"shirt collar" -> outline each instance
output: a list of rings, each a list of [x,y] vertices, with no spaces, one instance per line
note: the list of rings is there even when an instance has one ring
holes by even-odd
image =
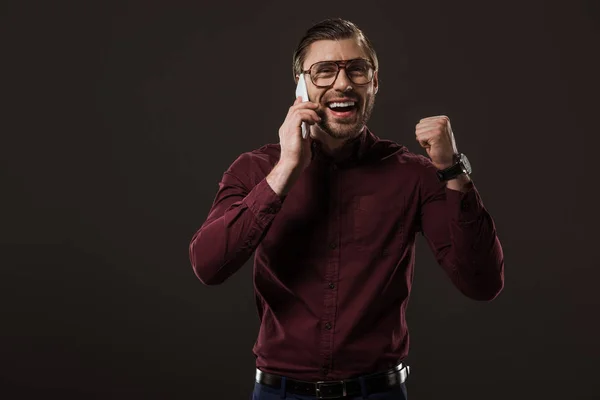
[[[323,151],[321,142],[317,140],[313,140],[312,144],[313,152],[313,158],[316,157],[324,160],[330,163],[340,166],[354,164],[361,161],[364,158],[368,151],[377,140],[370,130],[365,126],[359,135],[345,143],[340,150],[340,152],[334,157]]]

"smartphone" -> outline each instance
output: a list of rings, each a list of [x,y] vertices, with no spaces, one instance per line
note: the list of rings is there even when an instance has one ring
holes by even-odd
[[[296,98],[301,95],[303,103],[304,102],[309,101],[307,88],[303,73],[301,73],[299,77],[299,80],[296,89]],[[302,136],[305,140],[307,138],[309,130],[309,128],[306,122],[302,122]]]

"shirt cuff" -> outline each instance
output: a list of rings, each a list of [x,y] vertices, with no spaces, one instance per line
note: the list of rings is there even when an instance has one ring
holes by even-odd
[[[271,222],[274,217],[281,208],[284,200],[286,196],[280,196],[276,193],[273,190],[266,180],[265,178],[257,184],[246,197],[245,201],[248,207],[253,213],[262,227],[264,227]]]
[[[468,222],[476,220],[482,215],[484,208],[479,194],[472,181],[470,182],[468,190],[466,192],[450,189],[446,187],[446,197],[448,206],[451,211],[452,219],[458,222]]]

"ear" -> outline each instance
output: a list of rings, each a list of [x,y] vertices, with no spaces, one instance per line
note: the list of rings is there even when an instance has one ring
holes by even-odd
[[[374,77],[373,79],[374,91],[375,95],[377,93],[379,88],[378,75],[378,71],[375,71]]]
[[[297,85],[299,81],[299,75],[295,75],[294,82],[295,80],[295,85]]]

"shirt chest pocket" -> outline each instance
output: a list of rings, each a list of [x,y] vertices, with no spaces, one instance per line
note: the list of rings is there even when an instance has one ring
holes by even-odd
[[[380,252],[385,254],[391,246],[397,246],[401,244],[397,241],[402,239],[404,230],[405,219],[404,212],[405,207],[403,198],[388,199],[372,195],[358,196],[353,200],[353,226],[352,226],[354,241],[357,249],[361,251],[368,251],[376,253]]]

